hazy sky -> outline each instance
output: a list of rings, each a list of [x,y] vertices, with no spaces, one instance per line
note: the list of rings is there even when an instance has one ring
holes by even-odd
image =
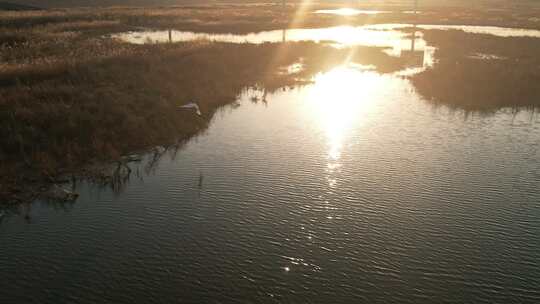
[[[123,5],[160,5],[183,4],[210,3],[215,2],[219,3],[248,2],[273,2],[280,3],[282,0],[264,0],[260,1],[254,0],[0,0],[0,4],[2,2],[31,5],[39,7],[62,7],[85,6],[100,6]],[[435,4],[450,5],[457,5],[455,4],[468,5],[482,3],[491,3],[504,2],[504,0],[419,0],[421,4],[431,5]],[[318,0],[318,2],[348,2],[352,4],[357,3],[381,4],[388,3],[408,3],[415,0],[349,0]],[[528,0],[506,0],[508,3],[525,2],[535,2]],[[300,0],[293,0],[296,2]]]
[[[122,5],[149,5],[168,4],[195,3],[207,3],[211,1],[191,0],[0,0],[0,3],[5,2],[19,4],[31,5],[39,7],[60,7],[83,6],[99,6]]]
[[[40,7],[57,7],[80,6],[98,6],[121,5],[154,5],[196,3],[227,2],[258,2],[257,0],[0,0],[0,2],[4,2],[20,4],[32,5]],[[361,2],[370,3],[379,3],[390,2],[388,3],[403,1],[414,1],[412,0],[366,0],[362,1],[332,0],[326,0],[329,2],[344,2],[357,3]],[[420,0],[423,1],[427,1],[431,2],[436,1],[450,2],[454,1],[463,1],[461,0]],[[281,2],[281,0],[262,0],[261,2]],[[473,1],[475,0],[468,0]]]

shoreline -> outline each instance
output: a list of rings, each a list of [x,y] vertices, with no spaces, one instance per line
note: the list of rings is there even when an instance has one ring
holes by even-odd
[[[221,13],[224,21],[219,28],[233,32],[248,28],[249,24],[237,24],[235,13],[248,13],[251,8],[234,7],[226,12],[218,12],[214,9],[187,9],[165,13],[164,9],[153,10],[155,17],[141,17],[142,11],[123,13],[111,8],[113,20],[81,18],[81,9],[56,12],[14,13],[0,23],[0,45],[5,63],[0,68],[0,112],[2,147],[0,154],[2,177],[0,181],[0,203],[10,201],[22,192],[39,193],[63,174],[77,175],[91,164],[119,161],[123,156],[167,143],[187,140],[207,127],[217,109],[234,101],[245,87],[258,87],[271,91],[284,87],[306,84],[314,74],[327,70],[346,59],[356,63],[376,66],[377,72],[388,73],[402,69],[405,63],[401,59],[389,56],[378,47],[355,47],[355,58],[349,58],[348,50],[337,50],[326,45],[309,42],[266,43],[260,45],[223,43],[203,41],[144,45],[134,45],[104,38],[103,35],[116,33],[146,23],[185,30],[217,27],[209,21]],[[518,82],[525,75],[538,75],[538,71],[531,70],[540,60],[533,55],[540,51],[539,38],[497,38],[454,31],[444,32],[427,30],[427,39],[441,49],[437,52],[440,62],[436,68],[410,78],[422,95],[433,102],[473,110],[481,110],[500,107],[536,107],[540,90],[529,84]],[[483,86],[471,91],[449,93],[446,86],[484,81],[486,76],[497,77],[493,82],[514,83],[515,91]],[[477,50],[513,60],[489,62],[468,59],[468,53]],[[197,102],[204,115],[200,116],[178,112],[178,107],[192,101]],[[201,22],[180,25],[170,20],[195,12],[201,16]],[[305,61],[305,69],[295,74],[277,73],[283,68],[298,62],[302,57]],[[309,16],[306,23],[333,24],[337,17]],[[293,24],[288,16],[285,23],[262,22],[259,26],[267,30],[282,24]],[[281,11],[257,12],[255,18],[281,16]],[[447,77],[449,68],[455,69],[455,61],[460,63],[457,76]],[[518,72],[504,77],[498,72],[511,68]],[[17,30],[5,25],[14,20],[14,24],[27,24]],[[95,9],[90,18],[97,16],[105,9]],[[468,40],[465,46],[456,47],[456,42]],[[371,21],[381,23],[383,19],[377,17]],[[491,71],[487,73],[469,73],[472,71]],[[509,44],[506,39],[512,39],[516,42]],[[353,20],[362,22],[364,16]]]

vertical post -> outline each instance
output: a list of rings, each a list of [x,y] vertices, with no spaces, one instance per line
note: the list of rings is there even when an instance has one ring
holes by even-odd
[[[416,25],[415,23],[414,27],[411,40],[411,52],[413,52],[414,54],[415,49],[416,33]]]
[[[282,0],[282,18],[286,18],[286,0]],[[282,43],[285,43],[286,41],[286,27],[284,27],[282,33]]]
[[[168,31],[169,43],[172,43],[172,31],[170,28]]]
[[[414,0],[414,20],[412,37],[411,46],[411,51],[414,52],[415,50],[416,33],[418,20],[418,0]]]

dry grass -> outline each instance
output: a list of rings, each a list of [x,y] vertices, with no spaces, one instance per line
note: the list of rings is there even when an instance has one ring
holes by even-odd
[[[540,56],[540,39],[523,37],[507,38],[496,37],[489,35],[477,35],[469,34],[459,31],[428,31],[424,36],[430,43],[438,47],[436,54],[438,62],[435,68],[414,76],[412,80],[419,93],[434,103],[471,110],[491,111],[504,107],[523,108],[540,107]],[[482,59],[480,55],[487,55],[492,59]]]
[[[279,5],[226,5],[140,8],[136,7],[86,8],[48,10],[44,11],[0,12],[0,28],[18,29],[22,28],[47,26],[57,24],[69,24],[99,22],[113,22],[124,26],[217,32],[248,33],[262,30],[281,29],[287,27],[321,27],[346,24],[357,25],[372,23],[411,23],[415,21],[427,24],[495,25],[511,27],[540,28],[540,5],[536,5],[504,1],[496,5],[447,7],[422,5],[423,13],[418,16],[401,13],[411,9],[410,4],[392,4],[388,2],[363,6],[365,8],[391,11],[392,13],[376,15],[361,15],[346,17],[329,15],[313,14],[314,10],[324,8],[334,8],[335,4],[293,4],[284,9]]]

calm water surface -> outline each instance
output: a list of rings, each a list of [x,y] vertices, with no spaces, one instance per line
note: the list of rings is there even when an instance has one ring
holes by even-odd
[[[239,97],[239,107],[227,107],[218,112],[206,133],[194,139],[176,153],[165,154],[154,169],[145,170],[146,162],[139,164],[140,178],[134,177],[121,194],[85,183],[76,187],[81,196],[75,204],[64,206],[35,202],[29,210],[30,220],[9,212],[0,223],[0,303],[390,303],[538,303],[540,299],[540,153],[540,118],[535,114],[502,110],[491,115],[469,114],[433,106],[419,97],[407,79],[392,75],[381,75],[363,67],[345,65],[316,76],[312,85],[268,93],[265,102],[251,102],[264,93],[249,89]]]
[[[327,9],[317,10],[313,13],[320,14],[325,14],[343,16],[369,15],[375,15],[385,13],[390,13],[391,11],[369,10],[365,10],[350,8],[341,8],[339,9]]]
[[[359,45],[365,46],[394,47],[407,44],[410,36],[405,30],[415,27],[419,30],[460,30],[474,34],[486,34],[501,37],[533,37],[540,38],[540,30],[486,26],[446,25],[424,25],[402,24],[374,24],[362,26],[340,26],[324,28],[311,28],[265,31],[247,34],[219,34],[183,31],[157,31],[153,30],[141,31],[133,31],[116,34],[111,37],[127,42],[137,44],[192,41],[197,40],[205,40],[234,43],[273,43],[285,41],[294,42],[302,41],[329,42],[336,47],[345,47]],[[422,39],[422,33],[418,33],[419,37],[419,47],[423,46],[426,42]]]
[[[367,10],[351,8],[341,8],[337,9],[327,9],[317,10],[313,13],[320,14],[324,14],[342,16],[346,16],[369,15],[375,15],[389,13],[415,14],[420,14],[420,11],[392,11],[384,10],[386,11],[376,10]]]

